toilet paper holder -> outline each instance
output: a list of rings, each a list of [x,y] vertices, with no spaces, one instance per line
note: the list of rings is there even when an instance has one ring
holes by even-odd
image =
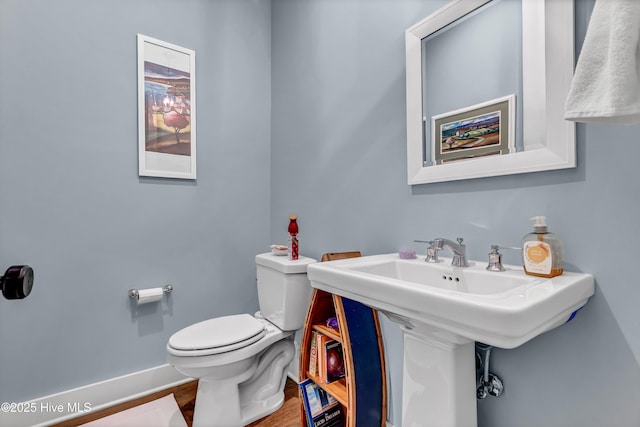
[[[128,296],[132,298],[137,298],[139,293],[138,289],[130,289],[128,292]],[[166,285],[162,288],[164,293],[170,293],[174,290],[173,289],[172,285]]]

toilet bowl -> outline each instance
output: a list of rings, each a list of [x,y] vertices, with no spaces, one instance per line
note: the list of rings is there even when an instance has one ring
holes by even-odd
[[[288,367],[295,355],[294,332],[302,327],[312,289],[306,277],[306,266],[316,260],[303,257],[296,261],[290,261],[283,257],[277,257],[269,253],[256,256],[257,276],[260,311],[254,315],[240,314],[206,320],[184,328],[171,336],[167,345],[167,361],[182,374],[199,380],[194,411],[193,427],[229,427],[244,426],[277,410],[284,403],[284,388]]]

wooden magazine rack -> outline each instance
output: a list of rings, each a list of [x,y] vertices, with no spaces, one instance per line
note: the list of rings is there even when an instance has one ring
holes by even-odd
[[[346,427],[367,426],[365,427],[385,426],[387,398],[386,391],[386,375],[384,359],[384,350],[377,312],[361,303],[314,288],[306,318],[301,341],[299,383],[310,379],[332,396],[342,405]],[[341,343],[345,372],[345,377],[330,383],[324,383],[320,377],[309,372],[312,336],[314,331],[327,336]],[[323,254],[322,261],[329,261],[360,256],[360,251]],[[303,395],[300,391],[301,402],[300,419],[303,426],[308,426],[303,400]],[[337,318],[338,330],[327,326],[327,318]]]

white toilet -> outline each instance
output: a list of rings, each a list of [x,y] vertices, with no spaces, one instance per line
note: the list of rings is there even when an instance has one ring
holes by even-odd
[[[286,257],[268,253],[256,255],[257,283],[260,311],[254,315],[241,314],[210,319],[184,328],[171,336],[167,345],[168,362],[184,375],[199,379],[193,422],[193,427],[235,427],[244,426],[277,410],[284,403],[284,387],[288,367],[295,354],[294,333],[303,326],[311,294],[311,287],[306,275],[307,265],[316,261],[302,256],[298,260],[290,261]]]

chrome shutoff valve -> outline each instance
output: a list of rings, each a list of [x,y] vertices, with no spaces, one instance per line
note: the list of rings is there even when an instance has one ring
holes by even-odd
[[[489,371],[490,357],[492,346],[480,343],[476,343],[476,350],[484,351],[484,358],[480,357],[476,352],[477,360],[476,362],[478,370],[482,368],[483,372],[479,379],[479,385],[476,391],[477,399],[483,399],[490,395],[496,397],[500,396],[504,390],[504,385],[501,379],[496,375]]]
[[[492,374],[488,374],[488,376],[482,379],[481,384],[478,388],[476,394],[478,399],[483,399],[487,397],[487,394],[497,397],[501,395],[504,389],[504,386],[500,378],[496,375]]]

